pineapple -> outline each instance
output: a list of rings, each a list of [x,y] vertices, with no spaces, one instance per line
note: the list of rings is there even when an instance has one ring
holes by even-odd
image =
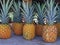
[[[22,35],[22,30],[23,32],[22,28],[23,29],[22,17],[20,8],[21,6],[21,2],[18,0],[18,3],[15,2],[15,0],[12,8],[14,12],[13,20],[12,27],[13,30],[16,35]]]
[[[43,28],[43,32],[42,36],[44,41],[47,42],[55,42],[57,38],[57,29],[55,24],[54,26],[54,22],[58,16],[57,13],[58,4],[55,5],[54,0],[47,0],[46,5],[46,15],[45,19],[47,19],[46,26],[45,24]]]
[[[0,0],[0,1],[2,8],[0,8],[1,13],[0,14],[1,23],[0,26],[0,38],[5,39],[7,39],[11,37],[11,29],[8,23],[9,21],[8,13],[10,8],[11,8],[13,1],[14,0],[11,0],[11,3],[9,0],[5,1],[7,0]]]
[[[25,22],[24,26],[23,27],[23,37],[28,40],[32,40],[35,36],[35,27],[33,23],[33,14],[34,8],[31,4],[31,6],[28,5],[28,1],[26,4],[23,0],[22,6],[23,6],[22,12],[23,11]]]
[[[40,3],[36,3],[36,10],[38,14],[38,24],[36,24],[36,35],[38,36],[42,36],[42,34],[43,22],[44,14],[45,4],[40,5]]]

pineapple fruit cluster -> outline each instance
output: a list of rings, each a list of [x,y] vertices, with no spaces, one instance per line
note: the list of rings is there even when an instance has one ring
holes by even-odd
[[[7,0],[2,0],[4,1],[0,0],[0,5],[1,3],[2,8],[0,8],[1,13],[0,14],[1,23],[0,26],[0,38],[5,39],[6,39],[11,37],[11,33],[12,29],[14,33],[16,35],[23,35],[24,38],[28,40],[32,40],[36,35],[39,36],[41,36],[45,42],[55,42],[57,38],[58,30],[59,30],[60,30],[60,29],[56,29],[58,28],[55,26],[59,26],[54,24],[56,23],[55,22],[57,18],[60,14],[57,14],[59,6],[58,8],[58,4],[55,4],[54,0],[50,0],[44,1],[46,2],[42,4],[38,3],[37,2],[32,4],[31,0],[30,2],[25,2],[27,1],[20,2],[20,0],[16,0],[18,1],[16,3],[15,0],[10,0],[12,1],[9,0],[5,1]],[[8,15],[10,10],[11,8],[13,12],[13,17],[10,17],[12,20],[11,26],[9,23],[9,16],[11,15]],[[37,15],[37,19],[34,20],[34,17],[36,13]],[[31,1],[31,5],[30,3]]]

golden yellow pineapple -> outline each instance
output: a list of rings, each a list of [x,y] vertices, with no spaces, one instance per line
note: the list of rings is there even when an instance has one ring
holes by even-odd
[[[0,24],[0,38],[5,38],[3,39],[10,38],[11,34],[11,29],[9,25],[5,24]]]
[[[15,0],[12,8],[14,11],[13,21],[12,26],[12,28],[15,34],[18,35],[22,35],[23,29],[22,16],[20,10],[21,12],[20,8],[21,6],[21,2],[18,0],[18,3],[15,2]],[[15,9],[16,10],[14,10],[14,9]]]
[[[0,0],[0,1],[2,8],[0,10],[1,11],[0,16],[1,23],[0,26],[0,38],[5,39],[12,37],[11,36],[11,29],[8,23],[9,22],[9,18],[8,13],[12,5],[13,1],[14,0],[8,1],[10,0],[5,1],[7,0],[3,0],[3,2],[2,4],[2,0]]]
[[[33,39],[35,36],[35,28],[34,24],[25,24],[23,28],[23,34],[24,38],[25,38],[29,40]]]
[[[57,5],[58,7],[57,3],[56,6],[54,6],[55,2],[54,4],[54,0],[47,0],[46,4],[46,8],[47,12],[46,14],[47,14],[45,18],[46,23],[44,24],[46,24],[43,28],[43,33],[42,37],[45,42],[55,42],[57,38],[57,28],[55,24],[54,25],[55,20],[57,17],[56,13],[57,15]]]
[[[22,6],[23,4],[23,10],[22,8],[24,15],[25,23],[23,27],[23,37],[28,40],[30,40],[34,38],[35,36],[35,27],[33,23],[33,13],[34,9],[33,6],[30,5],[29,7],[28,2],[26,4],[23,0]]]

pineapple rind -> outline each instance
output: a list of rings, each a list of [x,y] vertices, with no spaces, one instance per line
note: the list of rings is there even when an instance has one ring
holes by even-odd
[[[11,37],[11,29],[9,25],[5,24],[0,24],[0,38],[2,38],[6,39]]]
[[[43,31],[43,35],[42,36],[44,41],[49,42],[55,42],[57,38],[57,29],[55,25],[51,26],[45,25]]]
[[[28,40],[30,40],[34,38],[35,36],[35,28],[34,24],[25,24],[23,30],[23,37]]]

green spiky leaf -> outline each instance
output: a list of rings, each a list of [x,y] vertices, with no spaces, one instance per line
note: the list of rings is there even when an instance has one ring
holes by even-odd
[[[54,23],[54,22],[58,16],[57,13],[58,4],[53,3],[56,1],[52,0],[47,0],[46,5],[47,13],[46,17],[48,21],[47,23],[50,25],[53,25]]]
[[[13,0],[9,1],[9,0],[6,1],[6,0],[1,1],[3,0],[0,0],[1,6],[2,6],[1,11],[1,17],[2,23],[8,23],[9,19],[8,13],[13,3]]]
[[[18,0],[18,3],[15,2],[15,0],[12,8],[14,12],[14,14],[13,21],[16,22],[21,22],[22,21],[22,17],[20,8],[21,6],[21,2]]]
[[[36,7],[35,5],[38,15],[38,22],[39,24],[43,24],[44,21],[43,20],[45,12],[45,4],[40,5],[40,3],[36,3]]]
[[[29,6],[27,1],[27,3],[26,3],[24,2],[22,3],[23,9],[20,9],[23,11],[24,17],[26,23],[32,23],[33,21],[33,19],[34,7],[33,5]]]

